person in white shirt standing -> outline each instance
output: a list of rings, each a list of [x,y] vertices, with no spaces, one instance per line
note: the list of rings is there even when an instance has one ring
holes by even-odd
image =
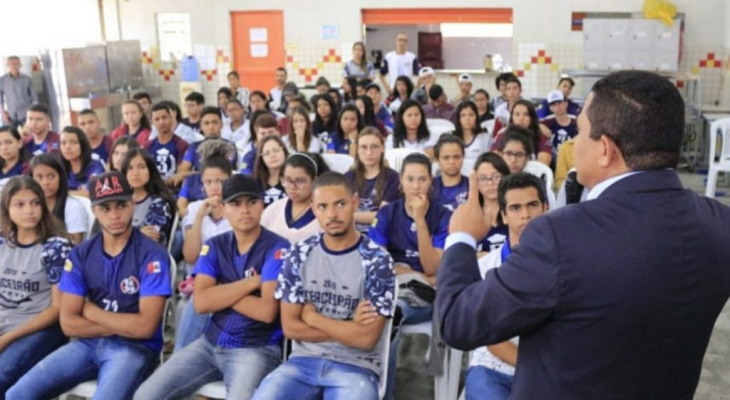
[[[514,247],[518,245],[523,231],[531,220],[547,212],[547,205],[542,182],[535,176],[525,173],[516,173],[501,179],[498,191],[499,211],[503,221],[509,228],[509,237],[501,247],[489,253],[479,260],[479,269],[482,280],[490,270],[497,268],[505,262]],[[516,337],[507,341],[493,345],[478,348],[471,353],[469,367],[466,375],[465,388],[466,400],[472,400],[488,398],[495,400],[505,400],[510,396],[518,351],[518,338]]]
[[[381,80],[389,94],[394,86],[396,79],[400,76],[406,76],[412,79],[418,72],[420,68],[420,63],[417,58],[416,55],[406,50],[408,41],[408,36],[404,33],[399,33],[396,38],[396,49],[386,54],[383,61],[383,66],[380,70],[380,74]]]
[[[243,106],[244,109],[248,106],[250,93],[249,89],[245,87],[241,86],[239,73],[236,71],[232,71],[228,73],[227,78],[229,85],[231,91],[235,97]]]
[[[280,108],[282,99],[282,94],[284,86],[287,80],[288,75],[286,69],[282,67],[277,68],[275,77],[276,81],[276,86],[271,89],[269,96],[270,109],[276,110]]]

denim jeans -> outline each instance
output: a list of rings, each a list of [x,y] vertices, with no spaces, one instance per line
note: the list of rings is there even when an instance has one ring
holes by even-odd
[[[7,400],[43,400],[56,397],[83,382],[96,379],[99,384],[92,400],[129,400],[138,387],[157,366],[160,354],[141,344],[117,339],[94,338],[92,339],[78,339],[60,348],[42,360],[17,382],[6,394]]]
[[[174,348],[173,353],[175,354],[179,352],[184,348],[202,336],[203,332],[210,317],[210,314],[200,314],[196,313],[194,308],[193,295],[190,298],[184,306],[181,318],[177,328]]]
[[[227,399],[231,400],[250,399],[262,379],[281,363],[281,347],[275,346],[244,348],[222,348],[213,346],[204,335],[180,351],[153,373],[151,377],[142,384],[134,396],[134,400],[169,400],[185,398],[207,383],[224,380],[227,391]]]
[[[56,325],[34,333],[17,340],[7,347],[4,351],[0,352],[0,400],[4,400],[6,391],[12,386],[29,370],[37,363],[45,357],[67,342],[66,338],[58,325]]]
[[[375,373],[367,369],[351,365],[318,358],[306,357],[293,357],[280,366],[266,377],[256,391],[252,400],[343,400],[378,400],[378,386],[379,378]]]
[[[509,375],[481,366],[473,366],[468,369],[465,381],[465,392],[466,400],[507,400],[510,396],[513,380],[513,376]]]
[[[403,300],[399,299],[396,306],[401,309],[403,316],[401,321],[401,325],[413,325],[432,320],[433,306],[418,308],[413,307]],[[395,400],[396,373],[398,350],[402,335],[399,328],[391,343],[390,349],[386,392],[384,400]]]

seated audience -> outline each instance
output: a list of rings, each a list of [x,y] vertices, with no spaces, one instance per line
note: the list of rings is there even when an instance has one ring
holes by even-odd
[[[130,136],[122,136],[114,141],[112,145],[110,153],[109,166],[109,171],[121,171],[122,164],[125,156],[127,152],[131,149],[140,147],[136,140]]]
[[[241,103],[242,107],[245,108],[248,106],[250,96],[250,92],[248,88],[241,86],[240,78],[240,74],[236,71],[232,71],[227,74],[227,79],[232,96],[229,97],[229,101],[234,99]]]
[[[463,141],[455,135],[442,135],[434,147],[435,157],[440,169],[440,175],[434,178],[432,183],[433,201],[438,204],[440,204],[449,210],[454,211],[458,206],[466,201],[469,193],[469,181],[467,177],[463,176],[461,171],[463,166],[465,154],[465,146]]]
[[[52,216],[45,202],[45,196],[40,186],[28,176],[12,178],[5,186],[0,201],[0,220],[4,221],[0,238],[0,279],[3,283],[2,296],[0,303],[0,397],[5,398],[6,391],[18,381],[24,374],[48,355],[68,341],[59,326],[59,294],[58,285],[66,258],[71,250],[71,243],[65,237],[65,231],[60,221]]]
[[[502,104],[509,102],[507,91],[507,80],[516,77],[512,72],[506,72],[498,75],[495,80],[495,84],[498,94],[497,96],[491,99],[489,108],[491,112],[495,112]]]
[[[417,87],[411,95],[411,99],[415,100],[421,104],[425,106],[429,101],[429,91],[436,81],[435,71],[430,67],[424,67],[419,70],[418,79],[418,84],[414,85]]]
[[[151,97],[148,93],[144,92],[138,92],[133,95],[132,99],[138,102],[142,108],[144,114],[150,119],[151,115],[151,110],[152,102]]]
[[[378,400],[378,381],[382,379],[386,340],[386,325],[389,318],[393,318],[395,310],[393,299],[396,289],[391,257],[355,229],[354,213],[358,206],[358,198],[352,185],[342,174],[327,172],[317,179],[312,200],[319,224],[324,227],[324,234],[310,237],[294,245],[284,263],[275,296],[281,300],[281,318],[285,335],[293,341],[292,353],[287,361],[264,379],[254,395],[253,400],[305,400],[314,398],[360,400]]]
[[[250,96],[249,103],[246,114],[245,118],[247,123],[251,120],[252,114],[257,111],[267,111],[271,112],[270,106],[268,100],[265,93],[257,90],[252,92]]]
[[[321,232],[321,228],[312,210],[312,191],[315,178],[330,169],[319,154],[313,153],[292,153],[285,162],[282,183],[286,191],[287,196],[270,204],[265,210],[261,220],[263,226],[294,243]]]
[[[226,111],[226,106],[229,100],[234,99],[232,90],[227,87],[220,87],[217,92],[217,104],[220,111],[224,120],[227,120],[228,118]]]
[[[28,158],[27,154],[23,148],[23,141],[17,129],[12,126],[4,126],[0,128],[0,188],[2,188],[3,183],[14,176],[26,174],[28,170]]]
[[[509,229],[509,238],[502,246],[479,259],[480,276],[484,278],[489,271],[500,267],[519,243],[522,233],[531,220],[540,216],[548,210],[541,180],[531,175],[520,172],[504,178],[499,186],[499,211],[502,219]],[[467,372],[465,386],[465,395],[467,400],[489,399],[506,400],[510,397],[512,383],[518,358],[518,337],[503,342],[478,348],[470,353],[470,366]]]
[[[489,106],[490,97],[487,91],[483,89],[477,89],[474,94],[473,99],[474,102],[477,107],[478,115],[478,125],[481,126],[487,121],[494,119],[494,114],[490,111]],[[492,136],[496,136],[491,132],[487,132]]]
[[[261,156],[257,158],[253,173],[253,177],[257,180],[264,190],[264,207],[267,207],[276,201],[286,197],[286,193],[282,181],[284,165],[289,155],[289,151],[283,140],[278,136],[266,136],[261,143]]]
[[[30,107],[26,113],[26,122],[23,128],[25,136],[24,141],[24,148],[27,154],[31,157],[46,153],[60,153],[60,136],[56,133],[51,131],[51,118],[50,113],[46,106],[39,104],[35,104]]]
[[[172,128],[172,115],[166,103],[157,103],[152,108],[152,121],[159,135],[142,147],[150,153],[155,160],[156,168],[167,184],[172,186],[176,184],[174,177],[177,173],[189,146],[184,140],[173,133]]]
[[[356,142],[358,133],[365,127],[362,115],[355,104],[347,104],[341,109],[337,122],[335,132],[330,135],[330,139],[327,146],[328,153],[339,154],[347,154],[354,157],[356,153],[356,148],[352,145]]]
[[[499,215],[498,192],[498,186],[502,179],[510,174],[510,170],[503,158],[496,154],[491,152],[482,154],[477,160],[475,166],[476,178],[479,194],[480,204],[482,208],[485,221],[490,228],[486,236],[476,244],[476,251],[481,254],[489,253],[500,247],[504,242],[508,234],[507,228],[503,224]]]
[[[68,183],[64,166],[55,154],[42,154],[31,159],[29,174],[41,187],[45,197],[45,203],[52,214],[60,221],[64,223],[66,232],[68,232],[74,243],[80,243],[89,229],[89,216],[82,201],[69,194]]]
[[[164,245],[168,242],[172,226],[175,202],[172,194],[156,168],[155,161],[150,153],[140,148],[130,149],[126,155],[121,170],[133,191],[133,200],[135,205],[132,222],[133,227],[137,228],[142,233],[153,240]]]
[[[90,178],[96,175],[104,173],[105,169],[103,163],[92,159],[92,151],[88,140],[82,130],[76,127],[68,126],[62,130],[60,143],[61,145],[61,159],[67,173],[66,177],[69,189],[71,194],[76,195],[88,196],[88,191],[86,185]]]
[[[228,399],[250,399],[263,378],[280,364],[283,336],[279,319],[279,303],[274,296],[283,261],[282,253],[289,249],[289,241],[259,225],[264,208],[262,188],[254,178],[237,174],[224,181],[222,193],[223,211],[233,230],[205,241],[194,269],[194,306],[196,312],[213,314],[202,336],[176,354],[150,377],[136,392],[134,400],[184,399],[194,394],[197,389],[207,383],[224,380]]]
[[[358,80],[355,86],[356,90],[356,95],[355,99],[358,97],[365,96],[366,94],[366,89],[368,85],[372,84],[372,81],[369,79],[358,79]]]
[[[226,103],[226,112],[228,117],[227,121],[223,121],[223,125],[221,133],[221,137],[234,143],[243,140],[245,141],[250,134],[249,126],[246,122],[244,112],[245,109],[242,103],[236,99],[232,99]],[[200,119],[205,116],[205,109]]]
[[[123,123],[110,134],[110,137],[115,140],[123,136],[130,136],[136,140],[140,146],[144,146],[149,142],[151,133],[149,120],[142,107],[136,100],[128,100],[122,106],[122,113]]]
[[[372,83],[366,87],[366,93],[371,99],[373,103],[373,109],[375,116],[376,120],[383,124],[387,128],[391,130],[394,128],[393,116],[389,109],[382,103],[382,99],[380,85],[379,87],[376,83]]]
[[[308,111],[302,107],[295,107],[290,113],[288,130],[289,134],[282,139],[289,150],[293,152],[303,152],[322,153],[327,146],[313,134],[312,125]]]
[[[575,137],[578,132],[577,122],[575,117],[568,114],[567,111],[568,102],[564,99],[562,92],[556,90],[549,93],[547,99],[552,115],[541,121],[552,133],[551,141],[552,149],[551,169],[555,170],[558,152],[563,143]]]
[[[223,124],[221,114],[219,109],[214,107],[205,107],[201,115],[201,129],[205,139],[201,141],[194,143],[187,148],[183,156],[177,172],[173,179],[173,185],[177,187],[186,177],[200,170],[201,157],[198,150],[203,142],[209,139],[220,139],[222,134],[221,128]],[[235,167],[237,155],[232,155],[231,160],[232,165]]]
[[[373,103],[371,98],[366,95],[357,97],[355,104],[363,118],[363,122],[366,127],[374,127],[378,129],[384,137],[388,134],[383,123],[375,116]]]
[[[449,103],[445,93],[440,85],[435,84],[430,87],[428,94],[430,102],[423,107],[427,119],[440,119],[451,120],[454,113],[454,105]]]
[[[488,133],[484,132],[478,121],[478,109],[474,102],[470,101],[462,101],[457,107],[453,117],[455,128],[453,135],[457,137],[463,141],[465,148],[465,153],[464,158],[468,160],[474,160],[482,154],[490,150],[492,138]]]
[[[414,85],[410,78],[406,76],[399,76],[395,82],[395,86],[393,89],[391,94],[386,101],[388,108],[392,115],[396,115],[402,103],[411,98],[414,91]]]
[[[94,397],[107,400],[129,400],[138,387],[157,366],[163,344],[161,321],[166,299],[171,295],[170,267],[169,256],[163,248],[131,226],[133,215],[132,191],[121,172],[110,172],[92,178],[90,182],[90,196],[95,217],[102,228],[101,232],[72,250],[65,264],[60,283],[60,322],[65,335],[76,339],[47,356],[20,379],[6,394],[7,399],[47,399],[55,397],[83,382],[96,379],[98,383]]]
[[[237,142],[236,147],[243,150],[242,161],[240,167],[242,173],[251,175],[256,159],[258,155],[258,149],[260,146],[260,142],[264,137],[271,136],[281,136],[278,123],[275,117],[268,112],[262,111],[257,111],[251,119],[252,127],[249,142]]]
[[[433,148],[438,139],[437,135],[431,135],[428,129],[425,116],[420,104],[414,100],[408,98],[401,106],[396,117],[396,124],[393,133],[386,138],[386,151],[393,149],[400,148],[414,149],[425,152],[433,160]]]
[[[108,161],[113,140],[110,136],[104,135],[101,128],[101,124],[97,115],[92,109],[85,109],[78,113],[78,126],[84,133],[88,139],[92,150],[92,159],[100,162],[105,165]]]
[[[187,125],[179,122],[182,114],[182,112],[178,104],[172,101],[161,101],[160,103],[166,104],[171,114],[171,120],[172,132],[190,145],[196,142],[202,141],[204,137],[197,131],[195,131]],[[150,140],[156,139],[158,133],[153,124],[152,128],[152,132],[150,136]]]
[[[201,93],[193,92],[186,96],[185,101],[185,106],[188,117],[181,120],[180,122],[186,125],[196,132],[200,132],[200,125],[201,113],[205,105],[205,98]]]
[[[315,114],[315,118],[312,125],[313,134],[325,143],[329,142],[329,136],[335,132],[337,121],[337,112],[338,108],[335,100],[327,94],[323,94],[315,96],[314,106]]]
[[[377,129],[370,127],[366,127],[359,133],[357,141],[357,151],[353,168],[344,175],[353,183],[358,195],[359,204],[354,216],[357,230],[363,233],[367,233],[379,209],[384,206],[400,198],[399,181],[399,176],[396,171],[386,166],[385,156],[385,143],[383,137]]]
[[[510,119],[514,105],[521,99],[522,90],[521,81],[513,75],[504,80],[506,101],[501,104],[494,110],[495,120],[495,124],[494,133],[496,134],[500,132],[503,127],[507,125]]]
[[[452,102],[455,106],[463,101],[468,100],[473,100],[472,87],[473,89],[473,78],[468,73],[464,73],[459,75],[456,79],[459,90],[459,93],[453,98]]]
[[[509,127],[515,126],[522,128],[527,131],[532,141],[532,152],[527,156],[538,161],[549,166],[552,156],[552,146],[550,140],[551,132],[546,126],[540,123],[533,105],[528,100],[518,100],[512,108],[509,123]],[[504,137],[504,133],[509,129],[507,128],[501,130],[492,144],[492,151],[500,148],[500,144]]]
[[[339,111],[339,110],[344,104],[343,93],[342,95],[341,91],[335,88],[332,88],[327,91],[327,95],[335,102],[336,108],[332,111],[335,116]]]
[[[528,131],[518,126],[511,126],[506,129],[503,138],[500,144],[499,153],[503,158],[507,164],[511,173],[523,172],[529,162],[530,154],[532,154],[534,141],[530,139],[530,135]],[[546,194],[550,208],[555,208],[556,204],[556,198],[552,188],[547,187],[547,182],[544,182]]]
[[[575,85],[575,83],[573,79],[569,77],[562,77],[559,81],[557,88],[563,95],[564,99],[568,103],[566,109],[567,114],[577,118],[582,108],[581,106],[570,99],[570,95],[572,94],[572,90]],[[550,108],[548,99],[545,99],[540,105],[537,110],[539,118],[542,119],[549,117],[553,112]]]

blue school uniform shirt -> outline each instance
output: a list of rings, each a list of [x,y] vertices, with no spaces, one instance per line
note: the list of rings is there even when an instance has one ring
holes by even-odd
[[[28,166],[27,162],[18,161],[13,167],[9,169],[7,173],[3,173],[2,169],[0,167],[0,179],[10,178],[16,176],[24,174],[27,170]]]
[[[375,115],[376,119],[382,122],[384,126],[394,130],[394,123],[392,115],[390,111],[387,106],[381,104],[381,107]]]
[[[71,190],[79,190],[82,186],[86,186],[91,177],[96,175],[103,174],[105,171],[104,165],[99,161],[92,159],[88,165],[82,177],[81,177],[69,169],[68,174],[68,188]]]
[[[405,199],[400,199],[380,209],[368,233],[369,237],[377,244],[387,249],[396,263],[404,263],[410,266],[414,271],[424,272],[419,257],[417,234],[415,221],[407,215],[405,207]],[[432,238],[432,245],[443,250],[448,232],[448,227],[451,215],[450,211],[438,203],[430,201],[425,219]]]
[[[208,197],[204,191],[204,187],[202,183],[202,179],[200,174],[195,174],[186,177],[183,182],[181,189],[179,193],[179,198],[184,198],[191,202],[202,200]]]
[[[295,221],[292,212],[292,201],[288,198],[285,205],[285,219],[287,226],[291,229],[301,229],[305,227],[311,223],[316,218],[311,207],[298,219]]]
[[[149,142],[146,148],[152,156],[155,161],[156,166],[163,179],[171,178],[177,171],[177,167],[181,163],[189,144],[175,134],[170,141],[164,144],[160,143],[159,139],[155,139]]]
[[[341,154],[349,154],[349,150],[351,143],[350,138],[342,138],[336,133],[329,135],[329,140],[327,143],[327,150],[332,150],[336,152],[334,153]]]
[[[262,227],[261,233],[246,254],[240,254],[234,232],[228,232],[213,237],[202,246],[200,256],[193,271],[193,275],[203,274],[215,279],[219,285],[236,282],[253,276],[260,275],[262,283],[276,282],[283,262],[283,254],[290,246],[289,241]],[[213,314],[206,326],[204,334],[210,343],[217,347],[228,348],[241,348],[280,345],[283,337],[279,318],[269,324],[257,321],[241,314],[231,308],[227,308]],[[260,297],[260,290],[251,294]]]
[[[492,226],[486,236],[481,240],[477,243],[476,250],[478,252],[490,252],[495,250],[501,247],[505,242],[509,235],[509,231],[507,226],[503,225],[499,225],[497,226]]]
[[[252,175],[257,155],[257,150],[253,143],[250,144],[251,149],[243,156],[241,165],[241,169],[240,173],[243,174]]]
[[[364,181],[362,188],[358,188],[359,204],[357,212],[370,212],[377,211],[383,202],[392,203],[400,198],[400,190],[399,192],[400,179],[399,174],[394,170],[390,168],[386,168],[381,174],[385,174],[385,183],[382,194],[378,194],[375,190],[378,177]],[[355,225],[360,232],[367,233],[371,224],[358,224]],[[344,174],[355,185],[355,171],[351,170]]]
[[[444,186],[442,176],[439,176],[434,179],[432,186],[433,200],[441,204],[452,212],[461,204],[467,200],[469,189],[469,181],[467,177],[461,175],[461,181],[457,185],[450,187]]]
[[[92,151],[92,159],[105,163],[109,160],[109,155],[110,157],[109,151],[113,143],[113,141],[110,136],[105,136],[103,140],[99,146],[91,149]]]
[[[49,132],[45,140],[41,144],[36,144],[32,136],[32,135],[27,138],[25,144],[24,142],[23,148],[30,156],[34,156],[45,153],[56,153],[60,152],[60,137],[57,133],[53,132]]]
[[[169,297],[171,293],[170,268],[169,256],[165,248],[148,238],[135,228],[132,228],[132,233],[124,249],[115,258],[104,253],[102,232],[97,234],[72,250],[65,264],[59,288],[63,292],[83,297],[92,302],[105,311],[117,313],[139,313],[139,301],[142,297],[155,296]],[[160,322],[152,338],[137,340],[114,335],[104,339],[143,344],[157,353],[163,345],[162,327]]]

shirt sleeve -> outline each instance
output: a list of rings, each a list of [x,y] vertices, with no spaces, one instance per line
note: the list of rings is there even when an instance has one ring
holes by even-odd
[[[380,74],[384,76],[388,74],[389,70],[388,61],[386,56],[383,60],[383,65],[380,69]],[[385,55],[387,56],[387,54]]]
[[[83,274],[83,266],[79,260],[78,254],[76,250],[73,250],[69,255],[65,262],[59,285],[59,290],[62,292],[68,293],[83,297],[87,296],[88,289]]]
[[[41,258],[50,284],[58,284],[60,281],[64,265],[72,249],[72,244],[67,240],[63,238],[51,238],[44,244]]]
[[[217,252],[211,240],[208,240],[201,248],[200,254],[198,258],[195,266],[192,272],[193,276],[200,274],[208,275],[217,281],[220,275],[218,265]]]
[[[392,258],[386,252],[382,252],[379,256],[375,257],[369,265],[369,269],[364,286],[364,298],[369,301],[376,308],[379,315],[389,318],[393,317],[395,312],[395,290],[396,282]]]
[[[140,269],[140,297],[157,296],[164,296],[166,297],[171,295],[170,268],[169,255],[163,251],[157,251],[148,256]]]
[[[383,194],[382,201],[390,203],[394,202],[400,198],[399,185],[399,179],[397,174],[389,174],[389,177],[387,179]]]
[[[289,247],[288,243],[277,242],[267,255],[262,269],[261,277],[261,281],[264,282],[276,281],[282,270],[282,266],[284,257],[283,256]]]
[[[85,233],[88,231],[89,221],[89,215],[82,205],[76,200],[69,197],[67,200],[67,206],[64,214],[67,231],[72,234]]]
[[[198,211],[199,203],[195,202],[190,204],[187,209],[187,213],[183,219],[183,231],[190,229],[193,226],[195,217]]]
[[[377,212],[376,217],[368,231],[368,237],[379,246],[386,247],[390,244],[388,239],[389,235],[388,228],[389,223],[387,219],[387,215],[385,209],[381,209]]]
[[[190,190],[189,185],[190,187],[189,178],[191,177],[186,177],[183,181],[180,191],[178,195],[180,199],[181,198],[189,199],[189,194]]]
[[[444,208],[437,230],[433,235],[432,240],[432,244],[434,248],[443,249],[445,248],[445,244],[448,233],[448,229],[451,216],[451,212]]]
[[[421,68],[421,64],[419,60],[416,58],[415,57],[412,64],[413,66],[413,71],[412,71],[414,76],[417,78]]]
[[[182,160],[183,162],[187,162],[191,164],[194,164],[196,146],[189,146],[185,152],[184,156]]]
[[[303,287],[299,270],[303,263],[301,259],[301,248],[295,245],[284,255],[284,261],[278,279],[277,289],[275,293],[275,298],[287,303],[300,304],[304,304],[305,300],[303,292]]]
[[[188,150],[190,147],[186,141],[181,139],[179,140],[178,140],[176,145],[177,147],[178,154],[182,154],[185,155],[181,158],[178,158],[177,164],[178,166],[183,162],[185,157],[187,154]]]
[[[540,153],[544,152],[552,154],[552,144],[550,139],[541,134],[540,135],[539,149],[538,153]]]

